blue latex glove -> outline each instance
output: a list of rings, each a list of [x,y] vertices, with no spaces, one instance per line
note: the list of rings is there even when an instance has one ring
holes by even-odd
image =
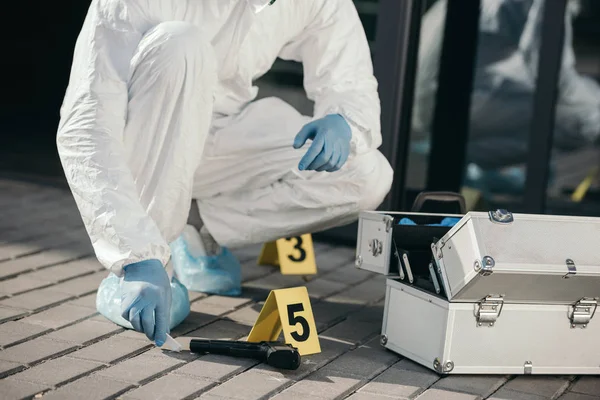
[[[170,281],[167,273],[161,262],[157,260],[148,260],[124,266],[124,277],[121,283],[121,316],[130,323],[136,331],[145,333],[148,339],[155,341],[157,346],[162,346],[166,339],[166,334],[169,333],[170,313],[172,298]]]
[[[96,303],[96,307],[99,313],[109,320],[120,326],[129,329],[134,329],[131,323],[122,317],[121,301],[122,297],[121,284],[123,277],[119,277],[111,272],[101,283],[97,292]],[[169,330],[173,329],[185,320],[190,313],[190,303],[187,288],[173,276],[170,283],[172,297],[170,315],[170,321]]]
[[[345,119],[340,114],[331,114],[307,124],[302,128],[295,138],[293,145],[294,149],[299,149],[305,144],[308,139],[312,139],[312,144],[298,165],[299,170],[311,170],[333,172],[339,170],[346,162],[350,153],[351,129]]]
[[[460,221],[460,218],[445,217],[439,224],[427,224],[427,226],[442,226],[451,227],[453,226]],[[403,218],[399,221],[399,225],[417,225],[415,222],[408,218]]]

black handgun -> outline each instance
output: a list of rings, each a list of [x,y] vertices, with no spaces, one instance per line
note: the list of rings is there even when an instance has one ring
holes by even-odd
[[[280,342],[264,342],[254,343],[242,341],[214,340],[192,339],[190,343],[190,351],[196,353],[203,353],[227,355],[237,357],[251,358],[265,363],[275,368],[293,370],[297,369],[300,365],[301,359],[299,352],[296,348],[288,344]]]

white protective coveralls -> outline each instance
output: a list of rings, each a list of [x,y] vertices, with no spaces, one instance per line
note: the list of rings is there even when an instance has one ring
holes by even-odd
[[[471,102],[471,119],[467,152],[468,161],[487,169],[494,169],[526,161],[534,95],[535,94],[544,0],[482,0],[479,32],[479,38],[475,78]],[[568,150],[595,143],[600,135],[600,87],[597,82],[578,73],[575,68],[575,58],[572,43],[573,37],[571,20],[577,12],[579,2],[570,0],[568,10],[565,16],[565,36],[557,99],[554,144],[557,149]],[[415,103],[413,115],[413,128],[416,137],[428,135],[431,126],[437,87],[437,77],[442,44],[447,0],[438,0],[426,14],[422,21]]]
[[[155,257],[166,264],[170,256],[169,245],[185,227],[192,199],[196,199],[203,222],[219,244],[231,247],[325,229],[354,221],[360,210],[377,208],[390,189],[393,172],[385,157],[376,150],[381,144],[379,99],[367,39],[352,0],[284,0],[268,6],[268,0],[93,0],[76,44],[73,67],[61,114],[56,143],[65,173],[99,261],[120,277],[124,265]],[[315,101],[314,120],[334,112],[343,115],[352,127],[351,154],[344,168],[334,173],[297,170],[297,165],[310,144],[296,151],[292,145],[295,136],[311,118],[299,114],[295,109],[276,97],[253,102],[258,92],[252,82],[268,71],[277,57],[303,62],[305,88],[309,98]]]

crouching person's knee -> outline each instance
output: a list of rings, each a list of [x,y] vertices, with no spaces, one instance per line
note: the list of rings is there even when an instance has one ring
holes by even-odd
[[[216,59],[212,45],[200,28],[194,24],[178,21],[171,21],[158,24],[147,32],[141,40],[136,53],[133,58],[132,63],[134,67],[142,63],[149,67],[154,72],[157,79],[162,75],[188,73],[190,70],[202,75],[211,77],[216,74]]]
[[[393,178],[393,170],[385,156],[378,151],[373,151],[360,157],[360,161],[354,167],[360,179],[361,187],[360,192],[359,207],[361,211],[369,211],[377,209],[381,204],[391,189]]]

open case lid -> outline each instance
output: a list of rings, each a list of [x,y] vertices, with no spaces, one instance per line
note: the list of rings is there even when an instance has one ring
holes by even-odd
[[[505,302],[520,303],[531,303],[572,304],[583,298],[600,298],[600,218],[520,214],[512,214],[502,210],[492,212],[469,212],[432,247],[433,256],[442,272],[444,285],[448,299],[452,301],[478,301],[489,295],[502,295]]]

